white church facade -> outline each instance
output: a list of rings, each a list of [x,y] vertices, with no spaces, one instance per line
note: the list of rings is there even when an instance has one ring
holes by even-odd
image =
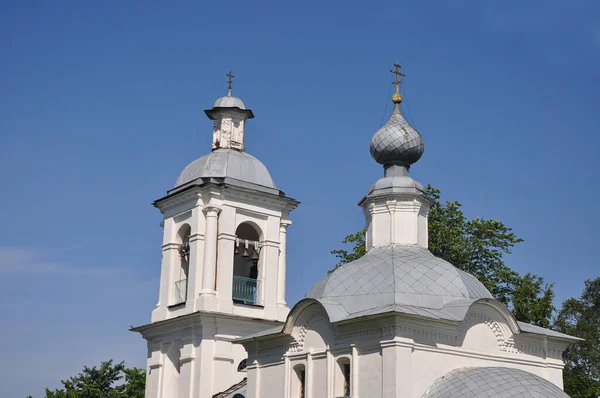
[[[307,296],[290,310],[285,301],[286,271],[286,231],[291,222],[288,214],[299,204],[276,187],[265,165],[244,151],[245,123],[254,116],[239,98],[231,95],[231,73],[227,96],[219,98],[206,114],[214,122],[212,152],[188,164],[166,196],[154,202],[165,217],[159,299],[149,324],[131,329],[146,338],[148,347],[146,398],[330,398],[511,397],[568,397],[562,390],[562,351],[579,339],[518,321],[475,277],[432,255],[428,248],[427,214],[434,201],[426,195],[423,185],[409,177],[409,169],[424,153],[423,137],[405,121],[400,108],[399,68],[396,64],[395,108],[388,122],[372,136],[370,155],[384,167],[384,176],[375,182],[360,203],[366,218],[367,255],[334,271],[315,285]]]

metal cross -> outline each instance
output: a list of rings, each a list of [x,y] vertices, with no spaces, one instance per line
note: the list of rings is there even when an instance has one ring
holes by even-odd
[[[395,81],[391,83],[395,85],[396,85],[397,90],[399,86],[402,82],[402,80],[400,80],[400,76],[403,77],[406,75],[398,70],[402,67],[401,66],[400,64],[396,62],[394,65],[395,69],[389,69],[391,70],[389,71],[395,75]]]
[[[235,76],[233,75],[231,71],[229,71],[229,73],[225,75],[228,77],[228,90],[231,90],[232,86],[232,84],[233,80],[232,80]]]

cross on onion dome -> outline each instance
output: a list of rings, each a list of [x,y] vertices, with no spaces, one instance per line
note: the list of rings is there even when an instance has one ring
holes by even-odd
[[[402,96],[399,91],[399,87],[401,83],[402,85],[403,80],[400,79],[400,77],[406,77],[404,76],[406,75],[398,70],[402,67],[401,66],[397,61],[394,65],[395,69],[390,69],[390,72],[395,75],[395,81],[391,83],[396,86],[396,92],[392,97],[392,102],[398,104],[402,102]]]

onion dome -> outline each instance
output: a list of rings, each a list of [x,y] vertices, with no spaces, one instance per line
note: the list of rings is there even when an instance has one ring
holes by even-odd
[[[412,127],[408,123],[404,118],[400,108],[399,103],[396,103],[393,113],[387,123],[375,133],[370,143],[370,151],[371,155],[375,161],[383,165],[400,165],[408,167],[420,159],[424,151],[424,144],[421,135]]]
[[[394,109],[390,118],[387,123],[376,132],[371,140],[370,147],[370,151],[371,155],[375,161],[385,166],[395,165],[409,167],[420,159],[424,151],[424,144],[421,136],[403,117],[400,107],[403,98],[399,91],[399,87],[402,82],[400,78],[406,75],[398,70],[402,67],[397,63],[394,64],[395,69],[389,71],[395,75],[395,80],[393,83],[396,87],[396,92],[392,97],[392,101],[395,105]]]

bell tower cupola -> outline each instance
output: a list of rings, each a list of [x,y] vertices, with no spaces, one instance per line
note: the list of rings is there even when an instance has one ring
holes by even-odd
[[[228,80],[228,90],[227,95],[219,98],[214,103],[213,108],[205,111],[208,118],[214,121],[213,134],[212,150],[221,149],[232,149],[244,152],[244,133],[246,120],[254,118],[253,112],[245,108],[243,101],[239,98],[232,95],[232,86],[234,76],[231,71],[227,74]]]

